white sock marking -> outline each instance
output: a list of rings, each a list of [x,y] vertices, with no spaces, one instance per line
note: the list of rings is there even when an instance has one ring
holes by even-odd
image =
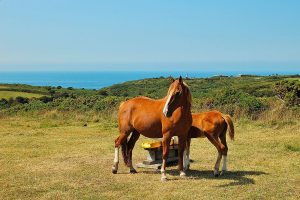
[[[227,156],[223,155],[223,165],[222,169],[223,171],[227,171]]]
[[[117,163],[119,162],[119,148],[116,147],[115,149],[115,153],[114,162]]]
[[[185,148],[183,155],[183,167],[185,171],[187,168],[188,161],[187,160],[187,151]]]

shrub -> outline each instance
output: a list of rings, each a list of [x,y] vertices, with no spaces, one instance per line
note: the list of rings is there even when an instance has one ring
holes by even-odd
[[[29,99],[25,97],[17,96],[19,97],[16,97],[15,101],[18,103],[23,104],[30,102],[29,101]]]
[[[7,100],[3,98],[1,99],[0,100],[0,109],[4,109],[9,107],[9,103],[8,100]]]
[[[267,108],[267,104],[262,102],[263,101],[254,96],[249,95],[249,94],[242,91],[228,88],[222,92],[221,91],[214,102],[219,107],[225,107],[227,111],[233,114],[235,112],[233,111],[238,111],[240,113],[244,113],[248,116],[253,116],[254,114],[256,115],[263,111]]]
[[[281,81],[276,83],[274,87],[274,89],[277,95],[280,99],[284,100],[285,104],[287,107],[300,106],[300,83],[295,81],[288,81],[284,80],[286,81]]]
[[[94,106],[95,109],[99,111],[102,110],[111,109],[113,108],[117,108],[121,101],[125,99],[124,98],[113,96],[109,96],[107,97],[106,97],[96,102],[96,104]]]
[[[38,99],[44,103],[47,103],[53,101],[53,97],[45,96],[43,96]]]
[[[108,93],[106,89],[101,89],[101,91],[100,89],[98,93],[103,96],[108,96]]]

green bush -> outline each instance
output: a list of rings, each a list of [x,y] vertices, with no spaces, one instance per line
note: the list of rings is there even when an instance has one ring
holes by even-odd
[[[289,81],[285,80],[283,81],[277,82],[274,87],[274,89],[277,95],[280,99],[284,100],[286,106],[289,107],[300,106],[300,82],[298,81]]]
[[[15,100],[17,103],[24,104],[29,102],[29,99],[25,97],[19,96],[18,97],[17,96]]]
[[[0,109],[4,109],[9,107],[9,103],[8,100],[7,100],[3,98],[1,99],[0,100]]]
[[[114,96],[109,96],[107,97],[106,97],[96,102],[95,106],[94,104],[94,109],[98,111],[110,109],[118,108],[118,106],[124,99],[125,98]]]

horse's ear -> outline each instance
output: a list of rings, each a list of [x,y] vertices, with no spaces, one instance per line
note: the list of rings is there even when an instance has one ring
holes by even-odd
[[[182,76],[180,76],[179,79],[179,83],[182,84],[183,83]]]
[[[170,75],[169,79],[172,83],[176,80],[171,76]]]

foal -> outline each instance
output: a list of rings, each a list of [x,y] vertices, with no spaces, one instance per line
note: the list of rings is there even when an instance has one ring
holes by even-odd
[[[219,169],[221,160],[223,155],[223,165],[221,175],[227,170],[227,155],[228,149],[226,140],[226,136],[227,128],[229,129],[229,134],[232,141],[234,138],[234,126],[231,119],[229,115],[225,115],[218,111],[214,110],[215,111],[210,111],[197,114],[192,114],[192,120],[193,118],[192,126],[189,131],[189,137],[187,141],[187,145],[186,154],[184,160],[184,168],[188,169],[190,164],[189,163],[189,153],[191,138],[207,137],[210,142],[217,148],[218,154],[216,162],[214,168],[214,175],[217,176],[219,175]]]
[[[119,160],[119,147],[122,146],[122,153],[125,163],[130,169],[130,173],[136,173],[136,171],[133,167],[132,162],[132,151],[136,142],[141,134],[149,138],[163,138],[162,142],[163,146],[163,161],[161,169],[161,173],[162,175],[161,180],[166,182],[167,179],[165,171],[166,165],[166,160],[168,156],[170,141],[173,136],[178,136],[179,140],[179,166],[180,176],[185,176],[185,172],[183,170],[183,153],[185,149],[188,133],[192,123],[191,106],[191,94],[189,89],[180,76],[179,80],[174,80],[170,86],[166,97],[162,99],[156,100],[145,97],[137,97],[121,103],[119,110],[119,129],[120,135],[115,141],[115,153],[114,164],[112,168],[112,173],[117,173]],[[131,137],[127,142],[127,139],[131,133]]]

